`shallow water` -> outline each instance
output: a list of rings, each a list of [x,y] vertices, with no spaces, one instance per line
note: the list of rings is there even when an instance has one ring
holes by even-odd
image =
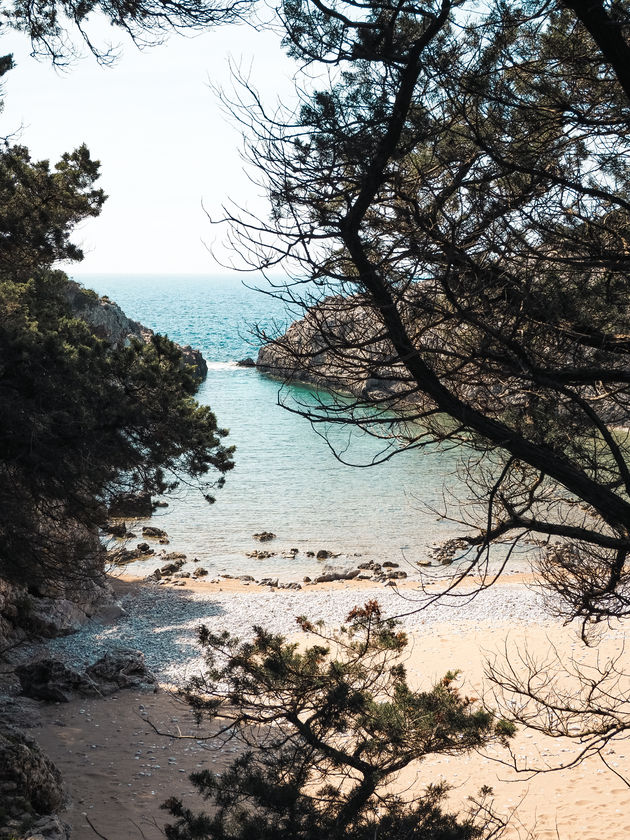
[[[196,557],[212,572],[300,578],[322,567],[305,552],[326,549],[341,556],[333,563],[347,565],[372,559],[414,563],[426,557],[427,547],[457,533],[457,527],[426,508],[441,508],[444,484],[452,478],[456,465],[455,453],[433,450],[410,451],[380,465],[363,468],[345,466],[335,458],[326,442],[300,417],[278,406],[279,384],[253,369],[236,367],[235,360],[256,355],[258,348],[251,338],[250,325],[290,322],[279,301],[243,286],[239,278],[151,276],[118,277],[96,275],[80,278],[84,285],[115,299],[129,316],[183,344],[190,344],[201,349],[210,367],[197,399],[212,406],[221,425],[230,429],[229,441],[236,446],[236,465],[210,507],[197,492],[181,491],[152,521],[170,534],[170,550],[180,550]],[[353,459],[368,464],[376,452],[374,440],[354,432],[350,445]],[[262,561],[247,558],[245,553],[257,548],[276,551],[278,556]],[[262,545],[252,539],[252,534],[265,530],[274,532],[278,539]],[[148,561],[127,567],[131,573],[148,573],[156,564]],[[300,549],[296,558],[282,557],[282,553],[293,547]]]

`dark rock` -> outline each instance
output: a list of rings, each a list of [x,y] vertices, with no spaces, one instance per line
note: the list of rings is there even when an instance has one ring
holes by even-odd
[[[152,526],[144,526],[142,529],[142,536],[149,538],[163,538],[168,536],[166,532],[159,528]]]
[[[145,492],[130,493],[121,493],[113,499],[109,507],[109,516],[113,517],[142,518],[151,516],[152,512],[152,506],[150,494]]]
[[[255,580],[254,576],[248,575],[242,575],[237,578],[240,580],[246,582],[254,582]]]
[[[158,501],[153,502],[152,506],[154,507],[152,508],[165,508],[169,506],[168,502],[162,500],[158,500]]]
[[[327,550],[319,550],[316,555],[316,557],[318,560],[330,558],[332,556],[332,552],[331,552]]]
[[[183,579],[186,578],[190,578],[191,576],[190,572],[179,572],[174,574],[174,577]]]
[[[144,655],[141,651],[121,648],[110,652],[86,669],[87,676],[97,684],[101,694],[108,695],[122,688],[143,688],[150,687],[154,690],[157,683],[155,675],[147,668]]]
[[[384,568],[398,568],[400,564],[391,561],[387,561],[382,564],[383,569]]]
[[[6,816],[17,816],[26,813],[49,814],[61,808],[67,799],[63,788],[61,774],[54,764],[42,751],[34,740],[15,727],[7,727],[0,730],[0,789],[5,789],[1,801]]]
[[[311,578],[309,576],[305,576],[303,579],[304,584],[305,583],[309,583],[311,582]]]
[[[314,583],[324,583],[337,581],[343,579],[343,573],[330,572],[319,576],[314,579]]]
[[[256,367],[256,363],[253,358],[249,357],[240,360],[236,362],[236,366],[243,367],[249,368]]]
[[[344,579],[349,580],[355,579],[360,574],[359,569],[358,569],[347,572],[344,576]]]
[[[170,540],[166,537],[160,537],[159,540],[159,544],[164,545],[166,545],[170,543]]]
[[[16,674],[19,678],[23,694],[32,698],[52,702],[69,702],[76,693],[86,696],[97,696],[101,693],[93,680],[67,666],[61,661],[49,658],[19,666],[16,670]]]
[[[307,551],[306,554],[307,557],[313,557],[315,556],[315,552],[311,551]]]
[[[70,840],[71,834],[71,827],[55,815],[48,815],[34,822],[24,836],[22,840]]]
[[[257,533],[253,534],[253,538],[262,542],[267,541],[273,540],[276,536],[274,533],[267,531]]]
[[[274,588],[278,588],[279,582],[277,578],[271,579],[273,578],[264,578],[260,580],[260,585],[267,586]]]
[[[180,559],[173,562],[165,564],[160,570],[161,575],[171,575],[178,571],[184,565],[184,561]]]
[[[144,542],[142,542],[137,544],[137,549],[140,551],[144,553],[152,552],[153,551],[150,547],[148,543]]]
[[[114,623],[127,614],[126,612],[120,604],[113,604],[105,605],[94,614],[93,618],[96,620],[104,624]]]
[[[198,567],[194,570],[193,575],[193,577],[198,578],[209,575],[208,574],[208,570],[202,567]]]
[[[142,558],[144,553],[138,549],[133,549],[119,548],[109,553],[109,558],[116,566],[123,566]]]

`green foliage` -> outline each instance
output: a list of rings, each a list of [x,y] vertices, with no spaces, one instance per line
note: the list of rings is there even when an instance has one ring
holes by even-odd
[[[208,666],[205,675],[191,681],[186,697],[200,720],[217,720],[219,743],[235,741],[244,748],[224,773],[200,772],[191,777],[197,789],[216,806],[213,814],[194,814],[174,798],[164,804],[177,821],[165,829],[169,840],[322,840],[329,838],[397,840],[471,840],[496,834],[501,826],[484,801],[491,792],[486,789],[470,814],[461,818],[442,810],[447,785],[430,783],[421,794],[408,799],[391,791],[399,771],[431,754],[462,754],[493,741],[506,743],[514,729],[459,692],[453,672],[426,691],[411,689],[401,658],[408,641],[392,620],[382,620],[378,604],[372,601],[350,613],[345,626],[333,634],[301,617],[298,622],[304,632],[317,637],[317,643],[304,647],[256,626],[253,641],[241,642],[227,633],[213,634],[203,626],[198,633]]]
[[[173,488],[182,475],[200,483],[208,494],[206,476],[212,468],[222,474],[232,466],[231,450],[220,443],[223,436],[210,409],[194,402],[195,382],[178,349],[167,339],[156,335],[148,345],[137,341],[115,350],[92,334],[86,323],[73,316],[69,306],[67,275],[50,267],[59,259],[80,259],[81,253],[69,240],[73,226],[81,219],[98,213],[105,197],[94,185],[99,169],[84,147],[64,157],[51,173],[47,162],[32,163],[24,147],[8,147],[0,156],[0,470],[0,504],[4,510],[0,528],[0,575],[16,578],[50,575],[61,568],[66,575],[84,551],[94,549],[93,531],[103,517],[103,508],[114,494],[130,488],[159,493]]]

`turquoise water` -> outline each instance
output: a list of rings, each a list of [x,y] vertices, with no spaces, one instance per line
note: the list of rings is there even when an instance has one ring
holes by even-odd
[[[237,447],[236,463],[214,505],[208,506],[198,494],[184,491],[153,519],[170,534],[170,550],[181,550],[199,558],[214,573],[294,576],[313,573],[319,566],[304,553],[325,548],[341,556],[335,562],[343,566],[359,562],[356,558],[415,562],[425,557],[428,545],[452,536],[456,528],[425,508],[426,504],[441,507],[444,482],[455,469],[454,454],[426,450],[406,453],[382,464],[364,469],[341,464],[306,420],[278,406],[279,385],[252,369],[235,367],[235,361],[249,355],[255,357],[258,349],[250,333],[251,324],[286,325],[291,321],[278,301],[243,286],[240,278],[211,277],[93,276],[79,278],[83,284],[118,302],[127,315],[183,344],[201,348],[210,370],[197,398],[213,408],[221,425],[230,429],[229,441]],[[371,438],[354,433],[351,444],[353,458],[367,464],[377,451]],[[262,561],[246,558],[245,553],[259,547],[277,551],[279,556]],[[262,546],[251,538],[253,533],[264,530],[274,531],[278,539]],[[296,560],[280,556],[292,546],[300,550]]]

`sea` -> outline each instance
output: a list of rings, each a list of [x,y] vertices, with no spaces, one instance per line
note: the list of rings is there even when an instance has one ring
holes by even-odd
[[[288,326],[297,314],[268,293],[264,278],[233,276],[82,275],[77,281],[118,303],[131,318],[183,345],[188,344],[201,350],[208,364],[208,375],[196,398],[213,409],[221,427],[229,429],[228,442],[235,446],[235,468],[227,474],[224,488],[217,490],[215,504],[209,505],[196,488],[180,487],[150,521],[169,533],[169,551],[182,551],[208,569],[210,575],[228,574],[296,580],[321,573],[325,567],[344,569],[369,561],[398,563],[401,568],[413,568],[427,559],[433,546],[461,532],[461,528],[444,517],[445,493],[457,494],[457,471],[461,453],[434,447],[406,451],[375,465],[383,444],[354,428],[337,428],[327,436],[281,404],[310,398],[308,387],[287,387],[251,368],[237,366],[236,361],[257,355],[259,346],[252,327],[278,331]],[[157,563],[152,559],[127,566],[129,573],[148,574]],[[260,544],[252,535],[265,531],[276,534],[274,541]],[[247,556],[257,548],[275,553],[262,561]],[[323,561],[309,555],[323,550],[333,555]],[[137,533],[148,522],[137,522]]]

